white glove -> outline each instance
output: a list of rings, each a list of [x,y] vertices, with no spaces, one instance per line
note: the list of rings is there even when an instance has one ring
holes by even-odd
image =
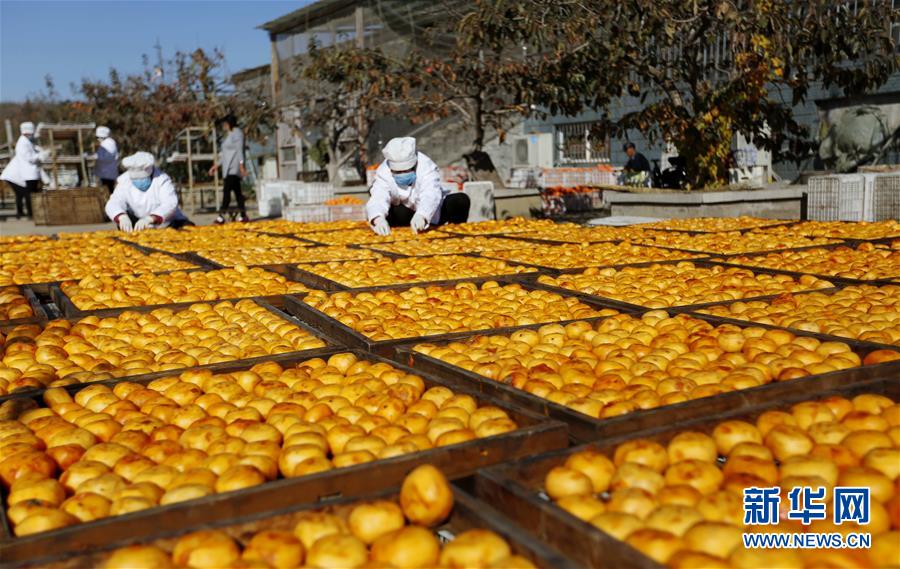
[[[147,229],[151,227],[155,224],[153,217],[148,215],[143,217],[138,220],[134,226],[134,231],[141,231]]]
[[[132,222],[128,214],[121,214],[118,219],[118,226],[120,230],[126,233],[130,233],[134,230]]]
[[[391,229],[384,217],[378,216],[371,222],[371,226],[373,230],[377,235],[384,236],[389,236],[391,233]]]
[[[429,226],[428,220],[424,216],[417,212],[414,215],[411,221],[410,226],[411,230],[413,234],[418,234],[418,233],[426,230]]]

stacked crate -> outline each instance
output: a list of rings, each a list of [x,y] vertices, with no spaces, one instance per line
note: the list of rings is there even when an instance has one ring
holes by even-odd
[[[326,222],[332,220],[330,208],[323,203],[334,197],[334,189],[331,184],[319,182],[289,182],[290,186],[285,194],[287,203],[283,209],[283,218],[290,221],[303,222]]]
[[[282,217],[287,220],[298,222],[325,222],[347,220],[362,220],[365,216],[364,205],[340,203],[328,203],[335,198],[334,188],[330,183],[318,182],[280,182],[286,184],[282,194]]]
[[[258,210],[260,217],[266,217],[281,216],[284,207],[288,201],[288,197],[291,190],[291,185],[301,183],[283,180],[259,180],[256,190]]]
[[[842,174],[812,177],[809,181],[809,193],[808,214],[809,220],[822,221],[882,221],[900,218],[900,174],[892,173],[863,173],[859,174]]]
[[[818,221],[862,221],[871,219],[872,193],[865,176],[857,174],[840,174],[836,175],[811,177],[809,181],[808,219]]]
[[[900,174],[879,174],[875,175],[873,187],[872,206],[872,221],[883,221],[900,219]]]

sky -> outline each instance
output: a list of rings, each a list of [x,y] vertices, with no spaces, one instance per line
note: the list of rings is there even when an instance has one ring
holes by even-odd
[[[155,61],[155,43],[162,46],[164,56],[172,56],[177,50],[190,51],[198,47],[208,50],[219,48],[224,52],[229,73],[270,62],[270,47],[267,33],[255,27],[312,2],[312,0],[89,0],[0,0],[0,101],[23,101],[28,95],[43,91],[45,75],[51,75],[61,97],[74,97],[69,85],[83,78],[104,79],[112,66],[125,73],[141,71],[142,55],[147,54]]]

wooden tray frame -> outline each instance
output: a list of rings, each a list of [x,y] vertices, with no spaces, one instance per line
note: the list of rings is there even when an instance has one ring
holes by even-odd
[[[448,446],[296,478],[282,478],[249,488],[108,518],[23,537],[14,537],[6,515],[5,493],[0,508],[0,560],[15,562],[93,548],[146,533],[148,527],[164,527],[171,531],[234,518],[239,515],[260,514],[299,504],[314,504],[339,497],[358,496],[399,485],[405,475],[418,465],[429,463],[438,467],[451,479],[472,475],[481,467],[564,447],[569,443],[565,425],[524,409],[469,390],[457,388],[420,371],[360,350],[332,349],[327,353],[286,355],[277,361],[285,365],[337,353],[353,352],[361,359],[386,363],[400,370],[421,376],[427,388],[435,386],[451,387],[456,393],[470,395],[482,405],[493,405],[504,409],[521,428],[509,433]],[[235,362],[230,370],[251,368],[254,362]],[[166,376],[177,376],[180,372],[174,369]],[[148,383],[152,379],[141,379],[140,383]],[[379,476],[372,476],[374,468]]]
[[[728,419],[752,420],[764,411],[784,409],[802,401],[820,399],[831,395],[852,396],[863,393],[879,393],[900,401],[900,381],[893,379],[881,379],[819,391],[795,392],[792,397],[772,400],[747,408],[726,410],[659,426],[654,430],[614,437],[592,444],[571,448],[481,470],[476,478],[476,495],[530,531],[535,537],[586,567],[618,569],[624,567],[646,569],[659,569],[663,567],[635,549],[572,515],[540,495],[545,475],[551,468],[560,464],[571,454],[591,447],[610,457],[619,443],[644,437],[664,444],[678,433],[688,430],[710,432],[717,423]]]

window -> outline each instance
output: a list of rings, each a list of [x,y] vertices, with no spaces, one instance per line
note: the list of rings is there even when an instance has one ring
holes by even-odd
[[[292,163],[296,161],[296,148],[293,146],[283,146],[281,149],[282,154],[281,158],[283,162]]]
[[[890,26],[890,31],[891,39],[893,43],[895,51],[896,52],[900,53],[900,22],[891,21]],[[892,9],[896,10],[900,9],[900,0],[893,0],[892,5]]]
[[[596,122],[581,122],[577,123],[561,124],[556,125],[556,134],[559,162],[563,164],[577,164],[610,163],[609,139],[599,139],[593,136],[591,131]]]

